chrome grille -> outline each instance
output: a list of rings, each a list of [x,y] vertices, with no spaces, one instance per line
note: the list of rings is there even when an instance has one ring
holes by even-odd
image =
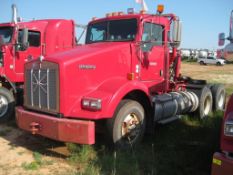
[[[53,113],[58,112],[59,106],[59,93],[58,72],[58,68],[56,64],[45,62],[41,63],[33,64],[31,66],[27,65],[26,67],[25,74],[25,101],[24,105],[29,108],[42,111],[47,112]]]

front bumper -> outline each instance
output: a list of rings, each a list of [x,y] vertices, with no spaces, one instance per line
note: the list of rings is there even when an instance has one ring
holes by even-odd
[[[222,153],[218,153],[218,152],[214,154],[212,164],[212,170],[211,175],[232,175],[233,173],[233,159],[231,159],[225,156],[226,155]]]
[[[25,110],[21,107],[16,107],[16,117],[17,123],[19,127],[20,128],[24,130],[29,131],[33,134],[36,134],[56,140],[66,142],[70,142],[84,144],[94,144],[95,142],[95,123],[92,121],[88,121],[69,119],[61,118],[57,118],[47,115],[34,112],[27,111]]]

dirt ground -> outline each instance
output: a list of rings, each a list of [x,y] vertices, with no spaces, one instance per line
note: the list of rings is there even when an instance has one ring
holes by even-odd
[[[35,175],[44,174],[42,175],[52,174],[61,175],[74,174],[76,170],[73,166],[68,163],[67,158],[68,152],[65,147],[63,143],[56,142],[40,137],[30,135],[30,134],[17,129],[17,127],[13,125],[0,124],[0,175]],[[207,79],[213,82],[221,82],[229,86],[233,86],[233,65],[217,66],[201,66],[197,64],[190,64],[186,63],[182,65],[182,74],[195,78],[200,79]],[[35,153],[39,153],[42,157],[39,157],[39,162],[43,162],[39,166],[39,168],[33,168],[33,166],[38,159],[34,157]]]
[[[199,79],[203,79],[207,80],[211,82],[220,82],[226,85],[230,85],[229,84],[233,85],[233,64],[230,64],[222,66],[209,65],[205,66],[200,66],[202,65],[192,63],[192,64],[185,63],[181,65],[181,73],[184,75],[190,76],[193,78]]]

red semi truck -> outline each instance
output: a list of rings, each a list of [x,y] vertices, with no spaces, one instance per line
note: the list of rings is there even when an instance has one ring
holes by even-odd
[[[24,107],[16,107],[16,117],[18,126],[24,130],[57,140],[85,144],[95,144],[95,133],[100,126],[106,125],[106,132],[115,145],[124,147],[137,144],[142,138],[147,127],[153,127],[155,122],[163,123],[172,121],[182,114],[196,113],[202,118],[208,115],[214,109],[223,109],[225,94],[224,86],[207,84],[205,80],[194,80],[189,77],[183,77],[180,73],[181,58],[178,49],[181,39],[181,22],[175,14],[162,14],[163,6],[159,6],[157,14],[146,14],[144,10],[136,14],[133,9],[128,9],[128,13],[118,12],[106,14],[106,18],[94,19],[88,24],[85,44],[74,49],[49,56],[42,60],[36,60],[26,63],[25,68]]]
[[[212,175],[222,175],[220,174],[227,175],[232,175],[233,173],[233,94],[232,94],[228,102],[227,107],[225,111],[224,117],[222,125],[221,138],[221,152],[216,152],[213,157],[212,166]],[[229,60],[233,61],[233,11],[231,12],[230,25],[230,33],[228,38],[226,39],[230,40],[230,44],[229,44],[225,47],[224,52],[228,57],[225,57]],[[225,38],[225,34],[220,34],[219,41],[219,45],[223,45],[224,43]],[[228,50],[227,52],[225,51]]]
[[[14,5],[12,6],[13,12],[13,18],[12,22],[8,23],[4,23],[0,24],[0,82],[1,86],[0,89],[0,122],[9,120],[13,115],[15,103],[19,103],[22,96],[22,91],[24,83],[24,64],[29,61],[36,59],[40,56],[46,56],[56,52],[63,51],[75,47],[75,24],[73,20],[56,19],[36,20],[31,21],[27,22],[17,22],[17,13],[16,6]]]

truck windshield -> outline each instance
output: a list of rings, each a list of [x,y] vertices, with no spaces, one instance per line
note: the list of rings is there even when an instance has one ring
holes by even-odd
[[[13,27],[0,27],[0,44],[6,44],[10,42],[11,42],[12,35],[13,33]]]
[[[133,41],[135,38],[137,30],[137,19],[124,19],[120,20],[113,20],[107,21],[91,24],[88,26],[86,40],[86,44],[94,43],[98,42],[117,41],[115,42],[124,41]]]

